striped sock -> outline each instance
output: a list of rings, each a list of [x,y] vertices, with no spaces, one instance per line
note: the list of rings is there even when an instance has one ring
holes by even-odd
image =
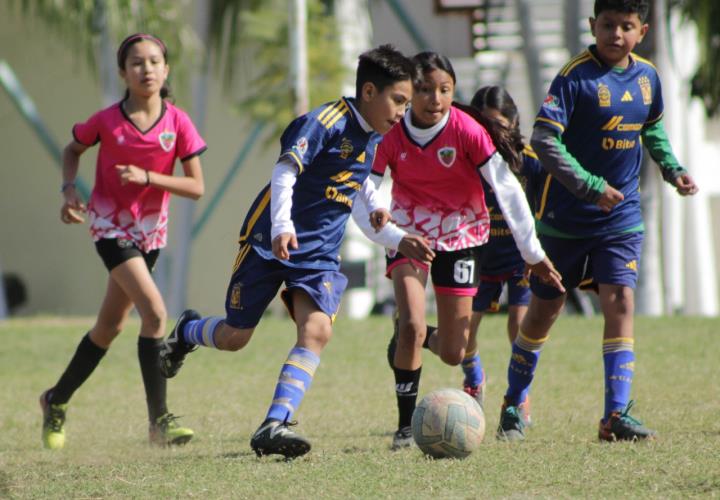
[[[484,382],[484,374],[482,362],[477,350],[467,353],[461,363],[461,367],[465,377],[463,384],[466,387],[476,387]]]
[[[313,379],[314,374],[320,362],[320,358],[310,350],[300,347],[294,347],[290,352],[286,361],[281,370],[276,387],[272,403],[267,413],[266,420],[271,419],[282,421],[289,420],[298,408]]]
[[[613,411],[622,411],[627,405],[629,401],[634,371],[635,358],[633,349],[634,339],[625,337],[603,339],[603,356],[605,375],[605,409],[604,416],[605,420]]]
[[[508,369],[508,381],[509,385],[505,396],[506,404],[516,406],[524,400],[531,385],[542,348],[549,336],[539,339],[532,339],[525,336],[519,332],[512,346],[512,354]]]
[[[223,317],[210,316],[196,320],[189,321],[184,326],[182,334],[184,342],[190,345],[200,345],[210,347],[217,348],[215,341],[215,332],[218,326],[224,321]]]

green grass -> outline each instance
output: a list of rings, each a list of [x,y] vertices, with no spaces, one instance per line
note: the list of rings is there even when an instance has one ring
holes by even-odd
[[[486,437],[481,449],[463,461],[425,459],[418,450],[388,451],[396,420],[392,375],[385,362],[385,347],[392,326],[386,317],[361,321],[340,319],[308,395],[298,413],[299,431],[313,442],[312,452],[290,464],[273,458],[257,459],[248,446],[249,437],[264,416],[280,366],[294,340],[294,325],[286,320],[264,319],[247,349],[237,353],[218,353],[205,348],[192,355],[180,374],[169,383],[169,407],[196,431],[196,439],[183,448],[166,450],[148,447],[145,405],[132,328],[120,336],[97,370],[71,401],[66,428],[68,443],[61,452],[43,451],[40,440],[41,417],[36,397],[59,377],[91,319],[51,319],[13,320],[0,326],[0,498],[157,498],[180,497],[227,498],[317,498],[646,497],[720,497],[720,343],[717,320],[685,318],[636,319],[636,368],[633,396],[638,402],[635,413],[661,434],[658,442],[600,444],[595,440],[602,404],[601,319],[560,318],[543,353],[533,392],[533,418],[536,423],[523,444],[510,445],[494,440],[509,350],[504,329],[504,315],[484,319],[480,346],[489,379]],[[426,354],[420,394],[442,387],[457,387],[461,380],[460,370],[442,365],[438,360]]]

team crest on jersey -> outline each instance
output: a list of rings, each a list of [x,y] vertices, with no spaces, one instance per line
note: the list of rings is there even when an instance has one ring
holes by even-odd
[[[176,138],[175,132],[165,131],[159,134],[159,142],[162,148],[166,152],[170,152],[173,148],[175,144]]]
[[[551,110],[557,110],[559,107],[559,99],[555,96],[551,94],[548,94],[544,100],[543,103],[543,107],[548,109]]]
[[[611,107],[611,94],[609,89],[607,85],[599,82],[598,87],[598,91],[599,107]]]
[[[456,158],[456,149],[452,147],[446,147],[439,149],[437,155],[439,160],[444,166],[448,168],[452,166]]]
[[[650,105],[652,102],[652,90],[650,81],[647,76],[643,76],[638,79],[638,81],[643,99],[643,103],[646,105]]]
[[[235,284],[232,288],[230,296],[229,307],[233,309],[240,309],[241,290],[242,286],[241,284]]]
[[[354,149],[351,141],[347,138],[343,138],[339,147],[340,151],[340,157],[345,160],[349,158],[352,153]]]
[[[295,145],[295,148],[301,157],[307,152],[308,146],[308,142],[305,136],[299,138]]]

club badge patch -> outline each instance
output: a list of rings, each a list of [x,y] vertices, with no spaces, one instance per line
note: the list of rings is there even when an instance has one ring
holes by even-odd
[[[302,158],[307,151],[308,147],[308,142],[305,136],[299,138],[294,147],[295,149]]]
[[[159,142],[162,148],[166,152],[170,152],[173,148],[175,144],[176,139],[176,135],[174,132],[164,131],[159,136]]]
[[[438,150],[438,159],[442,165],[448,168],[452,166],[456,158],[456,149],[452,147],[445,147]]]

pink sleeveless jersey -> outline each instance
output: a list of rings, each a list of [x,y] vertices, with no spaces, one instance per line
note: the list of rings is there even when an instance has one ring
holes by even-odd
[[[487,131],[470,116],[452,106],[448,122],[441,132],[423,147],[412,141],[403,120],[397,124],[383,138],[374,161],[373,172],[382,176],[388,166],[393,180],[391,210],[395,223],[407,232],[424,236],[429,239],[434,249],[441,251],[452,251],[483,245],[489,238],[489,218],[478,168],[485,163],[496,150]]]
[[[95,183],[88,205],[90,231],[94,241],[106,238],[126,239],[134,242],[145,252],[166,246],[169,198],[170,193],[161,189],[133,184],[122,186],[115,165],[135,165],[146,170],[172,176],[176,159],[186,160],[202,153],[206,146],[187,114],[169,103],[164,102],[161,117],[146,131],[142,131],[127,117],[119,102],[96,113],[85,122],[76,124],[73,128],[74,140],[88,147],[100,142],[96,165]]]

